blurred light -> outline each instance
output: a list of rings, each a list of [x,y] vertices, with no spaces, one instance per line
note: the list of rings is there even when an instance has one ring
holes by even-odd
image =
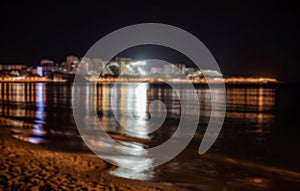
[[[132,62],[131,65],[136,66],[142,66],[146,65],[146,61],[138,61],[136,62]]]
[[[139,67],[138,70],[141,75],[146,75],[148,73]]]

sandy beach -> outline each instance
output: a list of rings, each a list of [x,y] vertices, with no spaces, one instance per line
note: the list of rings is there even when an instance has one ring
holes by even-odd
[[[91,154],[75,153],[69,153],[47,150],[39,145],[34,145],[14,138],[10,136],[11,132],[7,129],[0,129],[0,145],[1,151],[0,164],[0,190],[125,190],[123,191],[130,190],[149,191],[156,190],[182,190],[184,189],[158,183],[133,180],[115,177],[110,175],[106,172],[111,166],[104,161]]]
[[[295,172],[254,163],[230,158],[212,154],[207,154],[202,157],[206,160],[217,162],[219,167],[225,170],[225,174],[230,172],[241,173],[241,178],[233,177],[230,179],[218,176],[214,176],[209,178],[208,174],[202,174],[194,178],[199,180],[198,184],[185,184],[179,181],[178,177],[173,180],[171,176],[168,182],[174,182],[173,185],[164,183],[138,180],[129,179],[113,176],[108,172],[116,168],[91,153],[66,152],[60,151],[40,145],[33,144],[17,139],[12,136],[12,132],[8,129],[0,128],[0,150],[1,154],[0,161],[0,190],[99,190],[121,190],[125,191],[130,190],[148,191],[167,190],[225,190],[241,190],[280,190],[284,189],[293,190],[298,190],[300,174]],[[184,174],[181,178],[186,179]]]

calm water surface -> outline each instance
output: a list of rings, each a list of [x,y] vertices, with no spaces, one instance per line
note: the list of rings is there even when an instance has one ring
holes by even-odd
[[[174,159],[164,165],[143,171],[132,171],[120,168],[111,171],[110,173],[119,176],[130,178],[175,183],[194,189],[209,187],[197,187],[198,184],[204,185],[217,180],[219,184],[215,188],[225,189],[231,185],[245,184],[249,185],[249,189],[276,188],[276,180],[258,173],[245,171],[238,164],[233,166],[220,161],[225,157],[229,157],[237,161],[248,161],[258,164],[300,172],[299,135],[299,112],[297,86],[279,86],[275,87],[253,86],[227,87],[227,100],[219,100],[219,104],[227,104],[227,111],[225,121],[219,137],[209,152],[209,159],[198,154],[197,151],[210,116],[210,95],[208,89],[199,85],[195,86],[200,101],[201,111],[197,132],[188,147]],[[157,145],[165,141],[173,134],[177,127],[180,119],[180,99],[176,92],[167,85],[156,85],[144,83],[138,86],[134,83],[118,85],[118,96],[111,99],[113,86],[108,84],[86,89],[83,98],[87,104],[92,100],[102,125],[106,131],[124,138],[120,141],[124,154],[123,158],[125,162],[145,161],[145,170],[151,163],[151,159],[147,154],[147,150],[152,144]],[[45,148],[69,152],[84,152],[88,150],[78,134],[72,111],[72,91],[75,91],[71,85],[61,84],[31,83],[0,83],[0,126],[9,128],[13,131],[16,138],[36,144],[43,144]],[[149,104],[154,100],[160,100],[165,103],[165,108],[159,105],[157,115],[167,110],[167,117],[161,128],[154,132],[148,133],[150,128],[147,121],[151,117],[149,113]],[[102,150],[111,148],[108,140],[95,140],[95,144],[100,145]],[[188,98],[192,91],[179,85],[180,92]],[[112,107],[116,107],[119,123],[115,117]],[[135,92],[128,92],[129,87],[136,86]],[[106,156],[111,160],[119,156]],[[126,137],[135,138],[127,141]],[[194,108],[193,103],[188,106]],[[133,115],[134,119],[127,117]],[[121,125],[126,123],[126,128]],[[189,115],[193,115],[192,111]]]

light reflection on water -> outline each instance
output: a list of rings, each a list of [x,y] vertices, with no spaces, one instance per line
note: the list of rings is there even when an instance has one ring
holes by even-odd
[[[45,108],[44,104],[46,103],[45,88],[45,84],[41,83],[34,84],[14,83],[9,83],[7,84],[1,84],[0,86],[2,107],[1,108],[1,126],[10,126],[14,128],[17,133],[24,133],[28,135],[32,135],[34,137],[28,137],[19,135],[15,135],[15,137],[29,142],[36,143],[46,142],[42,137],[47,134],[43,127],[46,113],[44,110]],[[30,104],[35,110],[26,110],[26,103]],[[28,118],[32,120],[31,124],[25,119]]]
[[[154,145],[165,141],[173,134],[177,127],[180,117],[180,99],[175,91],[165,85],[152,85],[145,83],[138,86],[134,84],[122,84],[116,90],[116,96],[112,97],[113,91],[112,85],[98,85],[93,88],[87,87],[85,97],[86,105],[90,104],[92,99],[104,129],[118,137],[120,145],[117,149],[121,150],[124,155],[120,156],[106,156],[109,158],[120,157],[124,163],[130,163],[143,166],[146,170],[152,163],[152,159],[147,154],[147,148],[152,145],[147,143],[154,141]],[[54,145],[59,148],[66,148],[81,151],[87,149],[78,137],[72,113],[71,104],[72,86],[61,84],[29,83],[0,83],[0,125],[9,127],[16,133],[14,137],[36,144]],[[225,123],[220,135],[212,150],[218,153],[256,160],[256,158],[269,158],[266,154],[276,149],[268,145],[271,139],[275,121],[276,95],[275,88],[258,87],[237,87],[227,88],[227,100],[220,100],[218,104],[223,104],[227,101],[227,111]],[[210,95],[208,89],[197,85],[196,89],[200,100],[201,116],[199,126],[199,130],[195,136],[196,140],[190,144],[199,144],[210,115]],[[111,173],[139,179],[166,179],[168,173],[160,168],[144,171],[129,171],[125,169],[118,168]],[[167,110],[167,119],[158,131],[152,132],[153,127],[147,122],[150,118],[149,104],[156,99],[165,103],[166,107],[160,104],[156,105],[158,112],[151,115],[161,115]],[[181,159],[175,159],[167,165],[171,168],[177,168],[177,173],[190,169],[189,174],[196,175],[202,167],[198,159],[190,161],[189,168],[181,169],[176,164],[180,163]],[[102,139],[100,134],[98,139],[89,141],[104,151],[112,146],[108,140]],[[188,99],[191,94],[191,90],[179,85],[180,94]],[[128,92],[128,86],[136,86],[133,92]],[[219,170],[209,165],[212,171],[218,173]],[[119,121],[115,118],[112,108],[116,108],[116,115]],[[191,102],[190,108],[196,107]],[[189,115],[193,115],[192,111]]]
[[[116,89],[111,85],[100,85],[94,88],[87,87],[86,105],[89,105],[91,98],[96,105],[95,108],[97,110],[102,124],[106,131],[126,135],[143,139],[151,139],[154,135],[159,137],[168,136],[173,132],[180,118],[180,99],[175,91],[167,86],[157,85],[156,86],[145,83],[141,85],[132,84],[122,85]],[[38,137],[47,139],[47,134],[57,131],[63,133],[68,133],[76,128],[74,122],[71,110],[71,85],[56,84],[32,83],[1,83],[0,88],[1,95],[0,99],[1,103],[0,111],[1,115],[1,125],[12,127],[18,133],[22,132]],[[266,127],[274,121],[275,97],[275,88],[253,87],[255,88],[227,88],[227,111],[226,120],[229,121],[233,120],[237,123],[250,123],[254,128],[257,133],[262,133],[271,130]],[[161,105],[157,105],[157,113],[152,113],[152,115],[162,115],[166,109],[168,119],[164,126],[169,124],[168,131],[158,131],[151,134],[151,128],[147,122],[151,117],[149,110],[149,104],[155,100],[159,100],[166,104],[166,108]],[[208,122],[205,118],[210,116],[210,95],[208,89],[198,87],[197,92],[200,99],[202,123]],[[191,93],[189,89],[181,88],[179,93],[188,99]],[[133,92],[129,92],[128,86],[136,86]],[[113,90],[119,91],[112,97]],[[220,104],[224,104],[226,100],[220,100]],[[115,113],[112,112],[112,108],[116,109]],[[194,107],[193,102],[189,107]]]

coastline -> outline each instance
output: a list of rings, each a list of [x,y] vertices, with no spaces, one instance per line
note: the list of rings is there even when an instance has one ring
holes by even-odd
[[[1,165],[0,170],[0,190],[77,190],[138,190],[142,191],[163,190],[183,190],[185,189],[154,182],[148,182],[137,180],[133,180],[111,176],[106,172],[111,166],[96,156],[79,153],[69,153],[46,150],[39,145],[35,145],[13,138],[9,129],[0,128],[0,140],[1,156],[0,161]]]
[[[128,83],[138,83],[161,84],[167,83],[178,84],[200,84],[205,85],[210,84],[221,85],[219,84],[234,85],[271,85],[282,84],[282,82],[278,81],[274,78],[250,77],[239,77],[213,78],[215,77],[207,78],[192,79],[170,78],[162,78],[158,76],[153,78],[149,77],[139,78],[141,77],[110,77],[106,78],[90,79],[82,77],[76,80],[77,83],[82,82],[86,82],[100,84]],[[19,79],[11,78],[0,78],[0,83],[74,83],[74,74],[71,80],[54,80],[49,78],[43,77],[38,77],[26,79],[26,78]]]
[[[189,183],[184,175],[180,177],[186,181],[179,181],[173,176],[169,177],[163,181],[175,183],[173,184],[130,179],[112,175],[108,172],[117,168],[107,163],[91,153],[82,153],[55,151],[49,148],[20,140],[11,136],[12,134],[11,130],[6,128],[0,128],[0,145],[1,151],[0,164],[0,190],[121,190],[125,191],[134,190],[147,191],[162,190],[184,190],[221,190],[225,188],[229,190],[237,190],[241,189],[248,190],[274,190],[280,189],[297,190],[299,187],[299,173],[274,167],[236,159],[210,153],[203,155],[203,159],[209,161],[214,161],[218,168],[223,169],[225,173],[242,173],[240,177],[232,176],[232,178],[217,176],[209,176],[209,173],[199,174],[198,179],[198,183],[193,182]],[[203,168],[206,168],[204,163]]]

